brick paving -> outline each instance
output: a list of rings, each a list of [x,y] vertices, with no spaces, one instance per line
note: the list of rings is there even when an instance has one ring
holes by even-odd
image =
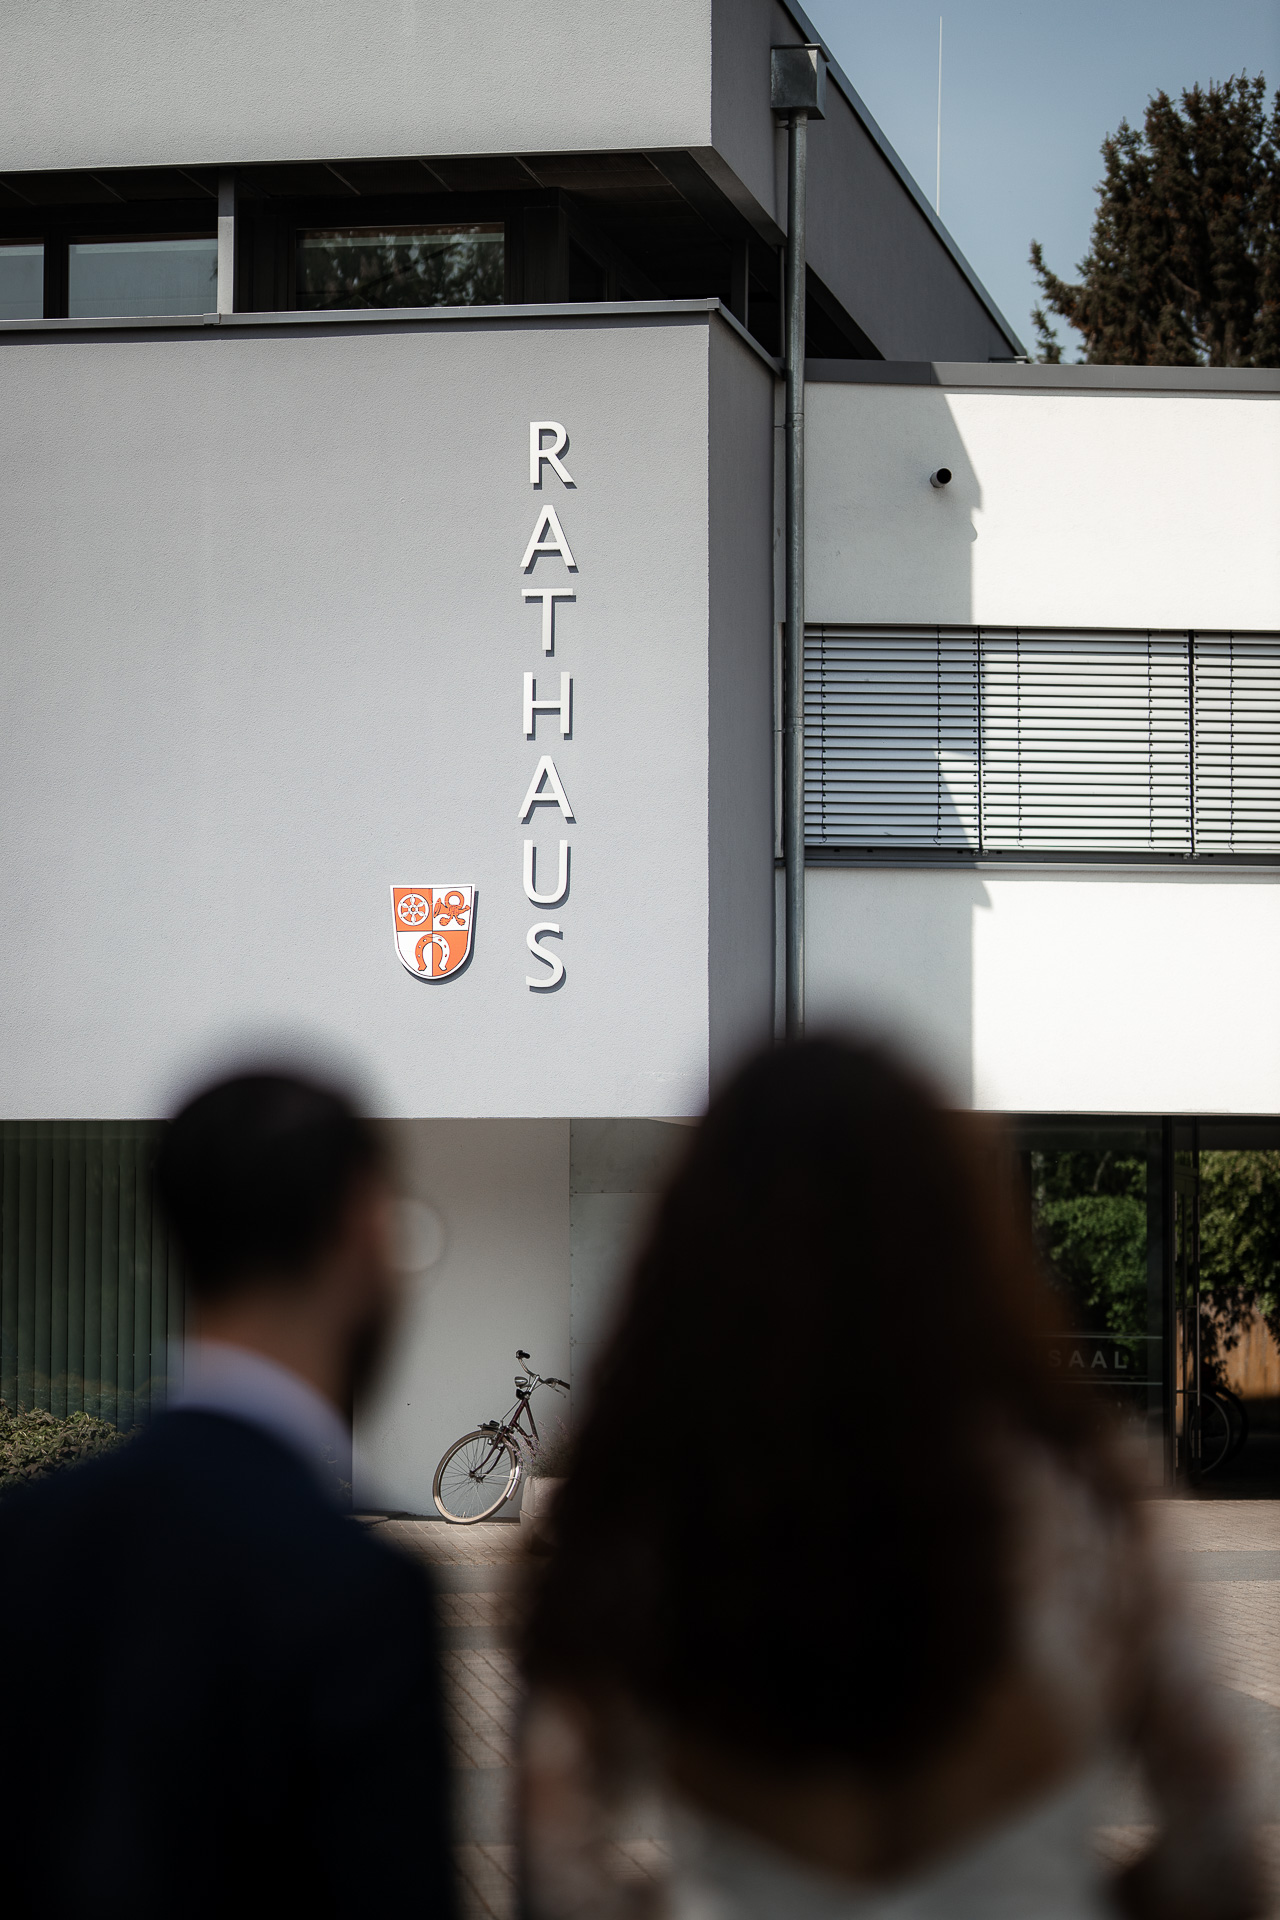
[[[1213,1500],[1197,1499],[1156,1499],[1145,1503],[1156,1530],[1170,1548],[1186,1551],[1280,1550],[1280,1500]]]
[[[1253,1749],[1255,1774],[1268,1820],[1259,1833],[1273,1888],[1273,1920],[1280,1920],[1280,1500],[1215,1500],[1192,1498],[1150,1502],[1148,1507],[1157,1535],[1173,1554],[1186,1581],[1188,1602],[1200,1623],[1206,1652],[1216,1681],[1238,1697],[1241,1736]],[[1098,1842],[1106,1857],[1120,1864],[1136,1856],[1154,1831],[1144,1826],[1118,1826],[1101,1829]]]
[[[512,1920],[516,1907],[512,1759],[520,1690],[510,1643],[526,1536],[518,1522],[490,1522],[467,1528],[429,1521],[366,1520],[391,1543],[429,1563],[439,1594],[447,1732],[457,1785],[458,1861],[463,1920]],[[1255,1743],[1271,1819],[1261,1835],[1276,1887],[1280,1885],[1280,1501],[1218,1501],[1191,1499],[1149,1502],[1154,1528],[1188,1576],[1190,1601],[1200,1619],[1216,1678],[1242,1700],[1246,1736]],[[1098,1848],[1118,1866],[1137,1856],[1154,1830],[1141,1824],[1117,1824],[1098,1831]],[[651,1840],[636,1839],[619,1846],[619,1877],[641,1881],[661,1875],[661,1850]]]
[[[455,1815],[460,1841],[456,1852],[462,1920],[512,1920],[516,1907],[516,1852],[513,1836],[513,1759],[519,1689],[511,1643],[519,1571],[528,1536],[518,1522],[496,1521],[464,1527],[435,1522],[390,1519],[365,1521],[388,1543],[428,1563],[438,1592],[446,1730],[456,1787]]]
[[[517,1888],[514,1844],[479,1845],[463,1843],[456,1850],[462,1920],[509,1920],[516,1910]]]
[[[1202,1621],[1216,1677],[1234,1691],[1280,1710],[1280,1578],[1263,1581],[1202,1582],[1191,1588],[1192,1602]]]
[[[1189,1599],[1202,1624],[1208,1653],[1219,1681],[1233,1691],[1280,1710],[1280,1501],[1237,1501],[1175,1500],[1149,1503],[1158,1533],[1167,1547],[1174,1550],[1189,1581]]]
[[[458,1768],[510,1767],[515,1734],[518,1703],[518,1683],[510,1653],[476,1649],[464,1651],[444,1651],[444,1664],[447,1731],[453,1764]]]

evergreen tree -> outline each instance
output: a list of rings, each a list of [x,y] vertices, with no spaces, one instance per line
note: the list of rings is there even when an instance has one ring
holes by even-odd
[[[1045,310],[1062,317],[1083,334],[1087,364],[1269,366],[1280,364],[1280,92],[1269,109],[1264,78],[1243,76],[1183,92],[1180,108],[1162,91],[1150,99],[1141,132],[1125,123],[1103,142],[1104,174],[1088,253],[1079,266],[1081,284],[1071,285],[1047,269],[1040,243],[1032,241],[1031,258],[1045,301],[1032,315],[1043,361],[1061,361],[1061,344]]]

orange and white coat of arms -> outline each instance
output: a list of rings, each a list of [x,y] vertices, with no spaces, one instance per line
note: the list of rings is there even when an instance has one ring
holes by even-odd
[[[474,917],[474,884],[426,886],[395,886],[391,887],[397,954],[406,970],[416,978],[440,980],[457,973],[470,955]]]

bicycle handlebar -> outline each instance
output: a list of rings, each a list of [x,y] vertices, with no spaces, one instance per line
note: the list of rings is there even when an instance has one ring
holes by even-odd
[[[529,1352],[522,1350],[516,1350],[516,1359],[521,1362],[525,1372],[538,1384],[547,1384],[570,1391],[572,1387],[568,1381],[551,1376],[538,1376],[536,1371],[524,1364],[529,1360]]]

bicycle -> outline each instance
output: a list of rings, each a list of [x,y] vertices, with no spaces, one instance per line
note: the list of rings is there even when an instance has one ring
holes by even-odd
[[[433,1501],[443,1518],[455,1524],[472,1525],[493,1515],[514,1497],[524,1477],[527,1456],[536,1458],[541,1444],[530,1401],[534,1392],[543,1385],[567,1393],[570,1383],[552,1376],[540,1376],[528,1365],[529,1353],[518,1349],[516,1355],[525,1377],[515,1376],[516,1400],[501,1421],[489,1420],[453,1443],[442,1456],[433,1479]]]
[[[1247,1411],[1239,1397],[1227,1387],[1201,1387],[1198,1397],[1193,1389],[1179,1389],[1176,1398],[1187,1402],[1180,1440],[1188,1456],[1186,1463],[1193,1473],[1208,1474],[1236,1457],[1247,1441],[1250,1429]]]

